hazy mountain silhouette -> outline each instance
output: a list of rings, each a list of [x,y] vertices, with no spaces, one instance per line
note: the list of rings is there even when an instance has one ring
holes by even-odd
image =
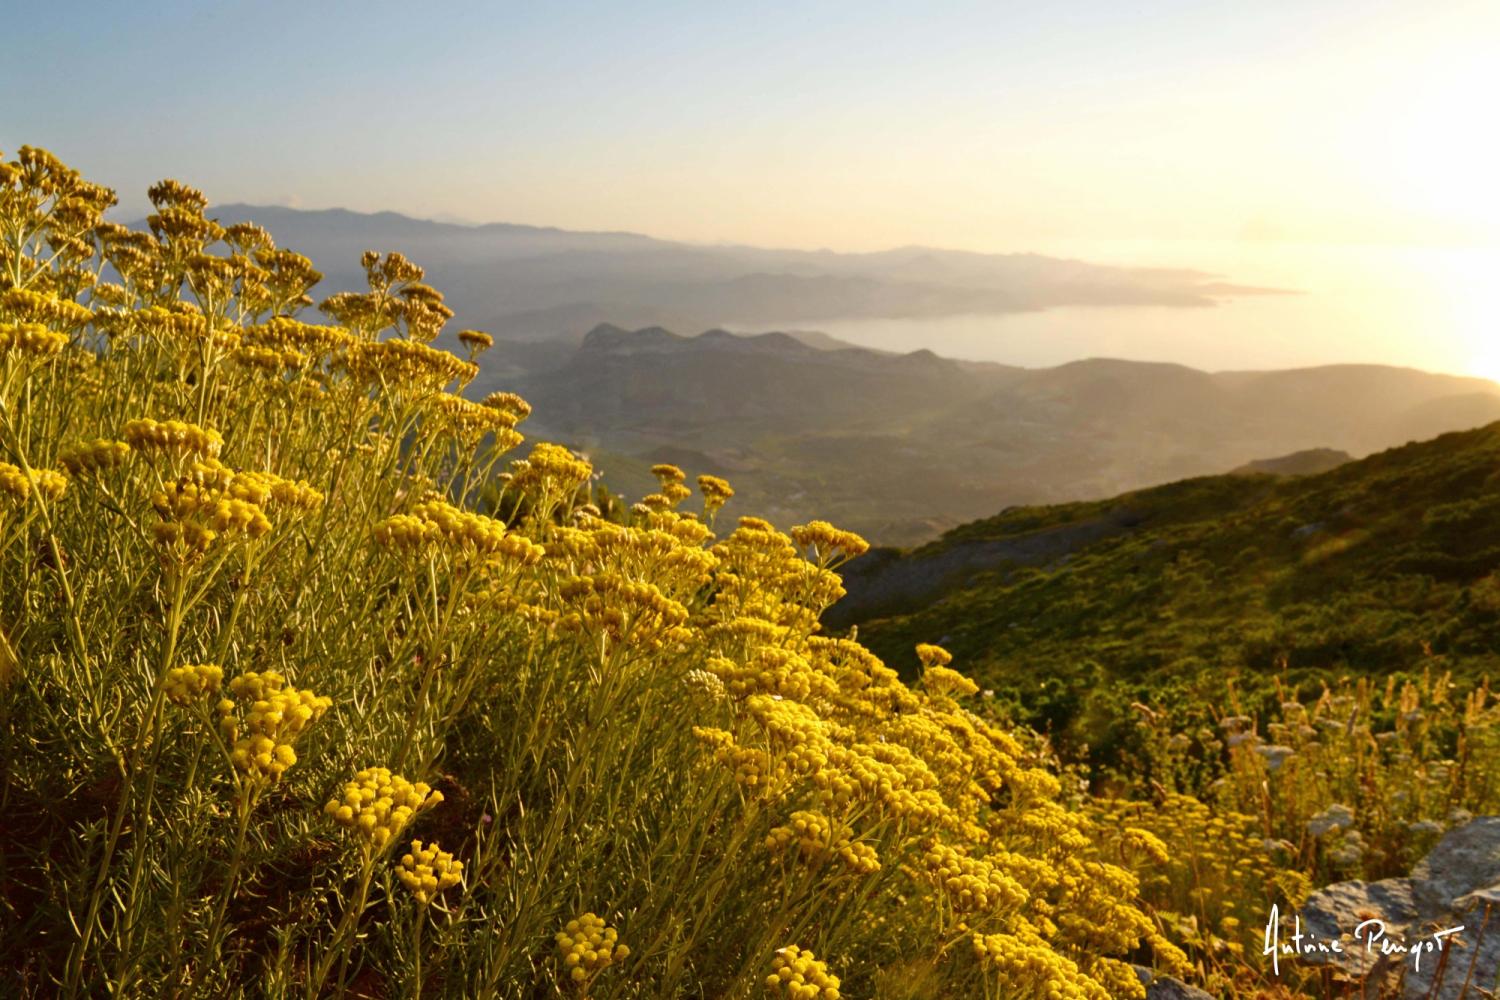
[[[1320,474],[1352,461],[1352,456],[1339,450],[1326,448],[1313,448],[1275,457],[1251,461],[1232,470],[1230,474],[1247,475],[1262,474],[1280,476],[1299,476]]]
[[[1190,270],[1109,267],[1030,254],[984,254],[911,247],[873,253],[815,252],[679,243],[628,233],[593,233],[507,224],[470,226],[416,219],[390,212],[363,214],[340,209],[309,211],[280,207],[231,204],[213,207],[209,214],[226,224],[250,218],[268,229],[282,246],[312,257],[325,272],[322,294],[361,286],[358,258],[364,250],[398,250],[427,269],[430,281],[447,295],[459,325],[480,328],[507,339],[576,338],[600,322],[697,330],[720,325],[783,325],[790,322],[879,317],[932,317],[969,313],[994,314],[1070,305],[1208,306],[1224,295],[1256,291],[1224,284],[1217,276]]]
[[[556,436],[588,449],[616,488],[637,496],[651,488],[643,469],[654,460],[730,477],[744,505],[784,522],[827,515],[886,543],[913,543],[1006,505],[1093,498],[1311,448],[1335,448],[1355,455],[1500,418],[1500,388],[1490,382],[1356,364],[1279,372],[1208,373],[1177,365],[1093,359],[1041,370],[950,360],[926,351],[897,354],[857,348],[813,331],[737,336],[718,327],[773,327],[835,319],[998,313],[1072,305],[1208,306],[1224,295],[1249,291],[1193,270],[1116,268],[1030,254],[982,254],[917,247],[849,254],[678,243],[630,233],[595,233],[506,224],[471,226],[380,214],[225,204],[209,212],[224,224],[251,218],[270,230],[280,245],[311,256],[326,272],[317,296],[362,286],[361,252],[398,250],[423,266],[458,314],[450,328],[477,327],[500,337],[474,390],[519,389],[536,405],[531,434]],[[698,338],[667,332],[706,329]]]
[[[1002,507],[1101,497],[1148,485],[1231,469],[1272,456],[1324,447],[1360,456],[1435,433],[1500,419],[1500,386],[1484,380],[1371,365],[1332,366],[1281,371],[1208,373],[1177,365],[1093,359],[1041,370],[955,361],[924,351],[895,355],[855,348],[818,350],[782,332],[743,337],[718,330],[686,338],[656,327],[633,331],[601,324],[551,370],[505,378],[483,374],[475,391],[516,387],[536,406],[532,432],[560,437],[590,451],[616,487],[637,495],[650,489],[643,470],[651,461],[679,461],[692,470],[727,475],[744,497],[743,509],[762,511],[784,523],[824,515],[892,544],[911,543]]]

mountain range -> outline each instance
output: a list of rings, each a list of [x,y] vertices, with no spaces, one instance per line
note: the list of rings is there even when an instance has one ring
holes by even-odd
[[[577,339],[598,323],[700,330],[715,326],[763,328],[838,319],[996,314],[1070,305],[1210,306],[1224,296],[1269,291],[1233,285],[1212,274],[1186,269],[1112,267],[1032,254],[980,254],[914,246],[866,254],[680,243],[629,233],[592,233],[500,223],[470,226],[416,219],[390,212],[367,214],[338,209],[311,211],[271,206],[228,204],[212,208],[209,214],[226,224],[247,219],[266,227],[281,245],[309,256],[325,269],[323,294],[360,287],[364,278],[357,263],[363,250],[397,250],[427,269],[430,282],[443,291],[458,315],[455,324],[518,340]]]
[[[817,321],[866,317],[929,317],[1086,304],[1207,307],[1225,295],[1257,292],[1193,270],[1116,268],[1029,254],[978,254],[917,247],[853,254],[677,243],[629,233],[589,233],[505,224],[467,226],[382,214],[224,204],[209,212],[224,224],[249,218],[267,227],[280,245],[309,255],[327,270],[317,296],[362,286],[361,252],[398,250],[423,266],[457,313],[445,338],[468,326],[499,335],[470,393],[516,389],[534,404],[530,435],[560,439],[588,452],[613,489],[635,497],[653,489],[645,468],[660,460],[728,478],[740,493],[739,509],[763,512],[781,524],[826,517],[887,544],[913,545],[1006,506],[1098,498],[1183,477],[1228,471],[1278,455],[1318,448],[1358,455],[1500,418],[1500,388],[1488,381],[1361,364],[1266,372],[1203,372],[1179,365],[1092,359],[1039,370],[947,359],[925,350],[901,354],[859,348],[817,332]],[[722,328],[787,328],[786,333],[730,334]],[[1328,457],[1291,460],[1318,467]],[[669,333],[710,329],[698,337]]]
[[[825,516],[888,544],[912,544],[1007,506],[1097,498],[1185,477],[1222,472],[1285,453],[1322,448],[1363,456],[1382,448],[1500,419],[1500,386],[1484,380],[1379,366],[1351,365],[1278,371],[1209,373],[1178,365],[1092,359],[1041,370],[950,360],[924,350],[898,355],[853,348],[816,349],[787,334],[737,335],[718,330],[687,338],[656,327],[632,331],[607,325],[597,327],[553,369],[516,376],[481,375],[478,390],[515,387],[533,403],[532,432],[566,441],[588,452],[614,487],[634,496],[651,490],[645,467],[660,460],[727,477],[741,493],[742,509],[763,512],[781,524]],[[1305,471],[1326,466],[1334,457],[1324,452],[1285,460]]]

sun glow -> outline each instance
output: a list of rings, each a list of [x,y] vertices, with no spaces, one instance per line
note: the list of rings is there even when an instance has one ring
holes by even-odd
[[[1500,64],[1490,52],[1461,47],[1430,58],[1415,72],[1401,75],[1373,98],[1361,124],[1370,158],[1369,173],[1391,210],[1429,232],[1461,241],[1500,245],[1500,133],[1491,126],[1494,94],[1500,93]]]
[[[1452,293],[1442,296],[1449,313],[1445,318],[1451,324],[1459,342],[1465,346],[1468,356],[1463,371],[1500,382],[1500,297],[1495,294],[1475,294],[1478,289],[1494,288],[1500,285],[1500,246],[1462,254],[1452,254],[1446,273],[1439,281],[1439,287]]]

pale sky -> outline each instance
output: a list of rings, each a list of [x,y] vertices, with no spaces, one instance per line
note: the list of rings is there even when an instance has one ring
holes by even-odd
[[[1085,239],[1283,239],[1321,242],[1500,243],[1500,148],[1494,106],[1500,87],[1500,2],[1308,0],[1089,2],[536,3],[241,2],[20,4],[0,16],[0,151],[41,144],[141,209],[146,185],[170,175],[205,189],[213,200],[400,211],[419,216],[640,231],[673,239],[867,250],[912,243],[1001,251]]]

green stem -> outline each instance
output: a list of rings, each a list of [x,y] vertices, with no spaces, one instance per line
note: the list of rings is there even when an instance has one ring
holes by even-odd
[[[334,938],[308,983],[308,998],[321,997],[322,989],[335,961],[340,961],[339,996],[343,996],[348,950],[345,939],[351,929],[355,926],[366,905],[369,887],[374,872],[375,854],[368,844],[364,849],[364,856],[356,900],[345,912],[335,932]]]
[[[89,947],[103,901],[111,864],[122,833],[126,814],[131,811],[134,786],[149,734],[155,732],[165,698],[167,676],[175,655],[181,625],[185,580],[181,575],[174,575],[171,584],[172,595],[167,630],[150,706],[138,729],[129,757],[124,766],[121,799],[116,809],[90,896],[88,911],[70,962],[65,982],[65,996],[72,998],[78,995]],[[139,837],[144,834],[142,830],[136,832]]]
[[[419,904],[416,909],[416,915],[414,924],[412,953],[413,969],[413,977],[411,995],[416,1000],[420,1000],[422,993],[422,935],[426,914],[426,909],[424,905]]]
[[[229,903],[233,896],[237,881],[241,871],[248,828],[256,797],[255,792],[247,785],[242,785],[238,804],[239,820],[235,844],[230,869],[220,896],[205,953],[204,967],[208,968],[216,959]]]

